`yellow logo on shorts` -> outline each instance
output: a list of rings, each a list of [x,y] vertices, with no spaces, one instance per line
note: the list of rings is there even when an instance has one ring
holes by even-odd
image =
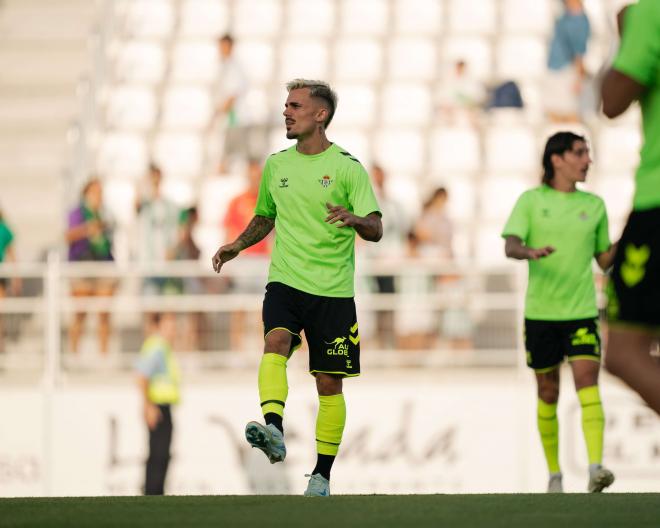
[[[633,287],[643,280],[646,270],[646,264],[650,257],[650,249],[648,245],[642,245],[639,248],[633,244],[628,244],[625,249],[625,255],[626,259],[621,268],[621,277],[623,281],[629,288]]]
[[[348,356],[348,344],[346,343],[347,337],[339,337],[330,342],[324,342],[328,345],[333,345],[332,349],[327,347],[326,352],[327,355],[343,355]]]
[[[598,355],[599,353],[599,348],[598,339],[596,333],[590,333],[588,327],[584,327],[578,329],[571,337],[571,345],[575,346],[586,345],[594,346],[594,353]]]

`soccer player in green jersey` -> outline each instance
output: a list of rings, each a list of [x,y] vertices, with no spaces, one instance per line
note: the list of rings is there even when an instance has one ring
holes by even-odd
[[[660,339],[660,0],[640,0],[636,5],[628,6],[620,17],[622,36],[621,46],[612,68],[606,74],[602,88],[603,111],[608,117],[613,118],[623,113],[633,101],[638,100],[641,106],[644,140],[639,167],[636,172],[633,207],[619,243],[620,250],[615,259],[609,291],[608,319],[608,345],[605,363],[608,370],[616,375],[637,391],[650,407],[660,414],[660,365],[650,355],[651,348]]]
[[[511,258],[529,261],[529,277],[525,306],[525,342],[528,366],[534,370],[538,388],[537,423],[550,474],[548,492],[563,492],[559,461],[557,405],[559,394],[560,367],[564,357],[568,357],[582,410],[582,423],[589,461],[588,491],[600,492],[614,481],[613,473],[602,466],[603,435],[605,422],[598,385],[601,351],[592,263],[593,257],[604,271],[613,261],[614,248],[610,243],[605,205],[599,197],[577,189],[576,184],[585,181],[591,159],[585,138],[569,132],[560,132],[548,138],[543,155],[543,184],[527,191],[520,196],[503,230],[506,255]]]
[[[334,115],[337,98],[328,83],[297,79],[287,84],[288,95],[284,112],[287,139],[297,139],[295,146],[270,156],[264,168],[254,217],[245,230],[235,241],[219,248],[213,259],[214,270],[219,273],[224,263],[234,258],[243,250],[261,240],[275,227],[276,236],[263,308],[265,344],[258,377],[259,395],[266,425],[251,421],[246,427],[246,438],[251,445],[262,450],[272,463],[283,461],[286,455],[282,422],[288,390],[286,365],[293,352],[301,345],[301,333],[304,329],[309,349],[310,373],[315,376],[319,400],[316,428],[317,464],[311,473],[305,496],[329,496],[330,471],[341,441],[346,418],[346,406],[342,390],[343,378],[360,375],[359,335],[354,298],[354,246],[356,233],[363,239],[376,242],[382,237],[381,215],[367,172],[351,154],[327,139],[326,130]]]

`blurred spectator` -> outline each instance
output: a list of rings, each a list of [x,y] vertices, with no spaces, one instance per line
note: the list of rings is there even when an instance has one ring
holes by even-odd
[[[387,192],[386,185],[387,175],[382,167],[376,164],[370,168],[374,191],[383,216],[383,235],[378,244],[364,244],[361,249],[371,258],[386,261],[405,256],[406,250],[406,237],[410,228],[409,221],[402,206]],[[376,314],[376,337],[379,348],[392,348],[396,345],[395,341],[394,314],[393,310],[378,310]],[[374,276],[375,284],[375,289],[378,293],[391,294],[396,293],[397,289],[394,276],[388,275]]]
[[[149,435],[149,453],[146,465],[145,495],[163,495],[165,480],[169,464],[173,427],[171,407],[180,401],[180,371],[172,347],[172,343],[176,335],[176,320],[174,314],[154,314],[149,335],[142,346],[139,359],[136,367],[139,387],[143,404],[143,414]]]
[[[453,226],[447,214],[446,204],[448,197],[448,191],[443,187],[439,187],[433,191],[428,200],[424,203],[421,215],[414,227],[414,233],[416,241],[416,250],[420,257],[436,257],[446,260],[453,259],[452,241],[453,237]]]
[[[459,60],[454,63],[452,71],[442,82],[439,97],[439,109],[444,120],[453,124],[476,124],[479,110],[483,105],[485,98],[485,87],[476,79],[470,75],[466,61]]]
[[[226,242],[235,241],[253,218],[260,186],[262,166],[257,160],[250,160],[247,169],[247,188],[230,201],[223,223]],[[230,346],[232,350],[238,350],[242,348],[244,326],[246,321],[246,313],[241,311],[233,311],[230,316]],[[258,276],[248,276],[231,278],[231,293],[263,293],[263,281]],[[270,254],[272,239],[271,234],[259,242],[242,251],[242,255],[249,256],[252,261],[265,260]]]
[[[7,262],[16,262],[16,257],[13,244],[14,238],[13,233],[5,221],[1,209],[0,211],[0,263]],[[15,295],[19,294],[21,287],[21,281],[19,277],[13,277],[10,279],[0,276],[0,299],[4,297],[9,293]],[[3,329],[2,318],[0,314],[0,351],[3,351]]]
[[[138,204],[138,239],[137,256],[140,264],[147,267],[157,265],[173,259],[178,235],[180,210],[175,204],[162,195],[162,172],[158,166],[150,164],[148,176],[149,189]],[[145,278],[143,288],[144,294],[166,294],[181,293],[181,282],[167,277],[157,276],[150,276]]]
[[[581,94],[584,88],[586,73],[583,59],[586,52],[588,41],[590,37],[590,25],[583,6],[582,0],[564,0],[564,13],[556,20],[549,51],[547,76],[545,84],[544,99],[548,116],[554,122],[575,122],[579,120],[579,103]]]
[[[238,161],[243,161],[249,157],[249,119],[246,107],[245,97],[248,87],[248,80],[241,65],[234,55],[234,39],[230,34],[226,34],[218,40],[218,48],[220,60],[218,76],[215,87],[215,109],[209,125],[209,131],[213,130],[219,120],[221,126],[220,131],[222,138],[219,169],[220,174],[226,173],[235,156],[239,156]]]
[[[109,224],[104,218],[101,211],[102,203],[102,186],[99,179],[95,178],[87,182],[83,189],[80,204],[69,213],[66,237],[69,246],[68,253],[69,261],[112,261],[111,242],[111,228]],[[114,279],[85,277],[72,280],[72,296],[77,297],[100,296],[110,296],[114,293],[115,283]],[[74,319],[69,329],[69,340],[72,352],[77,353],[80,338],[86,314],[82,311],[74,314]],[[101,353],[107,354],[110,331],[110,315],[106,312],[100,312],[98,332],[99,346]]]
[[[520,90],[517,83],[509,80],[500,83],[494,86],[490,92],[486,106],[488,110],[496,109],[509,108],[522,109],[524,104]]]

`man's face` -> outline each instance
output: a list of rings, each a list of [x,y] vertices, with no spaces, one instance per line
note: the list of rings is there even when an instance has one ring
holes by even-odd
[[[589,149],[585,142],[579,140],[574,142],[571,149],[556,157],[556,163],[555,168],[556,172],[560,172],[564,177],[573,182],[585,182],[589,167],[592,161]]]
[[[289,139],[296,139],[307,136],[313,132],[324,120],[327,116],[327,111],[320,103],[317,98],[310,97],[310,90],[306,88],[295,89],[290,91],[286,100],[283,114],[285,118],[286,136]]]

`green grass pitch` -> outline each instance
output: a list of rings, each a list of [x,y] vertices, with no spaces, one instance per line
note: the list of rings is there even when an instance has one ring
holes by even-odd
[[[129,527],[134,528],[197,527],[242,527],[259,528],[274,526],[286,528],[309,527],[448,527],[457,528],[470,527],[507,528],[660,527],[660,494],[623,494],[607,493],[598,495],[578,494],[549,495],[543,494],[434,495],[349,495],[326,498],[309,498],[294,496],[179,496],[155,497],[36,498],[0,499],[0,527]]]

